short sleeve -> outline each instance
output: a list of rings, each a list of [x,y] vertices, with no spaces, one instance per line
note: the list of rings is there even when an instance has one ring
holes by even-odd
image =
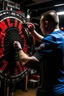
[[[54,42],[52,37],[50,36],[49,36],[44,39],[42,41],[39,47],[38,48],[38,49],[34,55],[33,56],[37,58],[39,61],[45,57],[48,56],[46,55],[53,51],[55,46],[55,42]]]

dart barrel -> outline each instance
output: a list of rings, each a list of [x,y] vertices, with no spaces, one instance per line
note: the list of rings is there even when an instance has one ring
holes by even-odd
[[[22,24],[26,22],[24,18],[23,19],[22,15],[20,15],[17,13],[13,11],[1,11],[0,14],[0,79],[4,81],[9,83],[12,82],[16,82],[20,80],[25,77],[29,70],[29,69],[24,66],[22,66],[22,64],[18,61],[20,61],[19,58],[17,51],[14,49],[13,44],[14,41],[19,41],[22,46],[23,51],[24,51],[26,54],[28,50],[27,41],[27,35],[25,30],[23,30],[23,26]]]

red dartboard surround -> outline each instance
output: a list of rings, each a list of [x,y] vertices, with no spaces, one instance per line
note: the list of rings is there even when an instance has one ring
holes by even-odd
[[[14,41],[19,41],[21,44],[24,52],[26,53],[28,49],[27,42],[26,43],[27,39],[27,36],[25,30],[23,30],[23,28],[22,24],[26,22],[24,18],[20,15],[17,13],[13,11],[3,11],[1,12],[0,13],[0,79],[5,81],[6,82],[16,82],[20,80],[25,77],[28,72],[29,69],[24,66],[22,66],[22,65],[19,61],[19,57],[16,50],[14,49],[13,44]]]

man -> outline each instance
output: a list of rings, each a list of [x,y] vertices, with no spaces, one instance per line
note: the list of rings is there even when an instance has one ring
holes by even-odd
[[[14,41],[14,46],[18,51],[19,57],[22,63],[23,60],[23,62],[30,61],[32,60],[37,62],[41,62],[40,65],[41,63],[40,67],[41,66],[40,86],[37,91],[37,96],[64,96],[64,32],[59,29],[59,19],[55,11],[53,10],[49,10],[51,11],[48,11],[42,14],[40,20],[40,28],[42,32],[45,37],[43,39],[43,36],[39,35],[35,30],[33,24],[29,24],[29,23],[27,24],[28,28],[31,33],[37,40],[41,42],[40,47],[39,45],[38,49],[34,55],[30,57],[26,54],[24,53],[20,44],[18,41]]]

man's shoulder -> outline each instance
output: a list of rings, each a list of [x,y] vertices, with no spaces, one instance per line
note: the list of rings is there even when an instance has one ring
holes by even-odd
[[[53,35],[49,34],[46,36],[45,36],[44,40],[48,40],[46,41],[51,40]]]
[[[50,34],[49,34],[43,39],[45,40],[49,40],[53,38],[59,38],[64,35],[64,31],[60,30],[56,31],[55,33],[55,31]]]

